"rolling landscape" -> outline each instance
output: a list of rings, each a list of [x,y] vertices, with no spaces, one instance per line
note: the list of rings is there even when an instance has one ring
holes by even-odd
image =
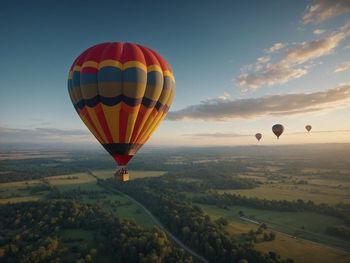
[[[127,254],[120,255],[109,246],[117,246],[117,241],[104,240],[97,225],[106,220],[126,224],[126,231],[137,232],[136,236],[128,235],[125,242],[138,242],[133,239],[144,237],[148,247],[127,247],[144,253],[144,257],[123,259],[129,262],[154,262],[155,258],[171,262],[201,262],[201,260],[182,247],[183,244],[210,262],[220,259],[224,239],[231,240],[232,246],[240,248],[241,252],[236,252],[237,261],[261,262],[262,258],[268,262],[348,262],[350,258],[349,222],[350,208],[350,171],[347,161],[350,151],[350,144],[330,145],[260,146],[189,148],[146,148],[142,156],[130,166],[131,181],[124,183],[115,182],[113,178],[113,164],[101,150],[70,151],[64,150],[9,150],[1,152],[0,202],[1,206],[1,257],[10,263],[26,257],[41,258],[37,261],[68,259],[81,262],[113,262]],[[29,220],[37,206],[46,215],[41,221]],[[76,220],[83,215],[88,221],[91,210],[96,211],[101,218],[84,223]],[[177,243],[166,231],[175,236],[182,244]],[[261,256],[252,257],[251,249]],[[46,246],[51,248],[44,253],[41,249]],[[71,218],[70,224],[61,220]],[[206,230],[210,225],[212,232]],[[34,237],[42,232],[40,238]],[[66,212],[66,217],[59,217]]]

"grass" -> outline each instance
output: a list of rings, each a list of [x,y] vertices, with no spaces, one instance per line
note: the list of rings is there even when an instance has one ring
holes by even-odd
[[[96,182],[96,179],[89,175],[85,173],[77,173],[68,175],[63,175],[47,177],[44,179],[51,185],[55,186],[68,185],[78,185]]]
[[[22,196],[6,198],[0,198],[0,205],[5,204],[12,203],[10,204],[16,203],[29,202],[33,201],[37,201],[43,198],[41,195],[33,195],[29,196]]]
[[[309,185],[295,185],[280,183],[275,183],[273,184],[263,184],[256,188],[251,189],[229,190],[221,190],[218,192],[225,193],[223,192],[229,193],[238,194],[249,197],[254,197],[272,200],[284,200],[291,201],[301,199],[306,201],[310,200],[316,203],[336,204],[341,202],[345,203],[350,204],[350,197],[349,190],[345,189],[340,189],[332,187],[325,186]]]
[[[308,241],[307,240],[297,239],[281,234],[277,233],[275,241],[264,242],[256,244],[255,248],[263,252],[273,251],[279,254],[284,258],[289,258],[294,259],[295,262],[304,263],[330,263],[328,262],[346,263],[350,262],[350,254],[341,251],[336,249],[331,248]]]
[[[92,232],[80,229],[66,229],[68,230],[63,230],[61,234],[61,241],[67,244],[72,244],[76,245],[76,243],[80,243],[81,242],[85,244],[93,244],[93,234]]]
[[[12,190],[14,189],[25,188],[37,185],[42,184],[42,181],[40,180],[35,179],[35,180],[17,181],[16,182],[0,183],[0,190],[7,189]]]
[[[246,217],[253,218],[261,222],[265,222],[269,228],[291,235],[291,236],[305,239],[336,247],[350,251],[350,242],[330,236],[325,233],[325,229],[329,226],[336,226],[344,224],[341,220],[334,217],[312,213],[306,212],[282,212],[256,209],[240,206],[232,206],[227,210],[221,209],[214,206],[204,205],[200,205],[209,215],[215,218],[221,216],[226,218],[238,228],[238,234],[240,233],[240,229],[248,229],[249,225],[252,227],[250,223],[246,222],[245,226],[241,221],[238,212],[242,211]],[[231,229],[234,235],[234,229]]]

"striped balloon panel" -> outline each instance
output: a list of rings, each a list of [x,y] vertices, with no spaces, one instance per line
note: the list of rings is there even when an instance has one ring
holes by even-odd
[[[128,43],[104,43],[90,48],[81,54],[74,62],[69,72],[68,89],[73,104],[80,117],[95,137],[116,160],[120,165],[124,165],[139,149],[149,138],[166,115],[174,97],[175,81],[170,68],[164,59],[154,51],[140,45]]]

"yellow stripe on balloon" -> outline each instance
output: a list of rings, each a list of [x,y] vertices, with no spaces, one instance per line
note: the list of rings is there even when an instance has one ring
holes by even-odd
[[[156,71],[161,73],[165,76],[170,77],[174,82],[175,80],[172,72],[167,70],[163,71],[160,66],[155,64],[147,66],[141,62],[137,61],[128,61],[123,64],[120,62],[116,60],[106,60],[102,61],[99,63],[95,61],[89,60],[90,61],[85,61],[82,66],[75,65],[73,68],[71,72],[78,71],[82,71],[80,70],[86,67],[88,67],[97,69],[101,69],[101,68],[110,66],[125,70],[126,69],[135,67],[144,70],[145,72],[149,72]]]
[[[139,139],[139,144],[144,144],[151,135],[156,129],[157,124],[160,123],[160,122],[162,118],[164,114],[165,116],[164,112],[160,111],[155,117],[148,127],[143,134]]]
[[[164,113],[163,111],[162,115],[155,124],[150,131],[145,137],[140,140],[140,144],[143,144],[147,142],[147,141],[158,128],[160,124],[161,124],[164,119],[166,115],[165,111]]]
[[[105,60],[99,63],[101,64],[98,65],[98,69],[100,69],[104,67],[115,67],[121,69],[123,68],[123,64],[116,60]]]
[[[141,69],[146,72],[147,72],[147,68],[146,65],[141,62],[137,61],[129,61],[123,64],[123,70],[130,68],[134,68],[135,67]]]
[[[171,78],[175,83],[175,79],[172,73],[173,72],[167,71],[163,71],[163,75],[166,77],[167,77]]]
[[[140,104],[139,106],[135,106],[133,112],[130,112],[128,118],[127,128],[125,138],[125,143],[130,143],[133,131],[138,114],[140,108]]]
[[[72,72],[76,71],[80,71],[81,70],[81,66],[75,65],[72,70]]]
[[[166,114],[167,113],[163,111],[165,110],[158,111],[154,108],[152,113],[153,117],[148,118],[146,125],[142,128],[142,132],[137,139],[137,143],[143,144],[150,136],[155,130],[158,126],[161,121],[162,117],[164,118]],[[171,104],[174,97],[174,89],[171,89],[171,90],[167,97],[166,96],[165,105],[169,105]]]
[[[149,116],[153,110],[153,108],[147,108],[146,107],[142,105],[140,106],[146,108],[146,111],[145,112],[137,131],[136,132],[134,139],[132,143],[135,143],[137,139],[142,131],[144,126],[145,126],[146,121],[148,120]]]
[[[151,66],[147,66],[147,72],[151,72],[155,71],[159,72],[163,74],[163,72],[160,66],[158,65],[149,65]]]
[[[86,67],[95,68],[97,69],[98,67],[98,63],[95,61],[91,61],[91,60],[89,61],[85,61],[83,64],[81,68],[82,68],[82,69]]]
[[[95,126],[98,132],[101,136],[101,137],[104,142],[104,143],[108,143],[108,141],[104,132],[101,126],[95,111],[95,109],[90,107],[86,106],[86,108],[91,119],[92,119],[93,123]]]
[[[121,105],[119,104],[113,106],[109,106],[102,104],[102,107],[106,120],[108,126],[111,134],[112,135],[113,143],[119,143],[119,118]]]
[[[81,119],[88,128],[90,131],[101,144],[103,144],[103,141],[96,131],[93,126],[83,114],[79,113],[79,115]]]
[[[141,131],[135,141],[138,144],[142,137],[143,138],[145,134],[152,124],[153,122],[156,118],[158,114],[158,111],[154,108],[153,107],[152,111],[146,121],[144,125],[141,129]]]

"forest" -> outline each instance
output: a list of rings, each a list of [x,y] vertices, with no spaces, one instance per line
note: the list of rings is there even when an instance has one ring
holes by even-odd
[[[2,206],[0,216],[0,258],[2,262],[94,262],[98,259],[101,263],[104,257],[108,256],[108,261],[115,262],[192,262],[192,258],[185,254],[183,250],[174,246],[163,232],[155,228],[151,230],[144,229],[132,222],[119,219],[102,211],[99,207],[84,204],[74,201],[52,200],[45,202],[24,203]],[[72,237],[64,240],[62,236],[63,231],[77,229],[90,233],[92,237],[91,242],[82,246],[77,245],[81,239]]]

